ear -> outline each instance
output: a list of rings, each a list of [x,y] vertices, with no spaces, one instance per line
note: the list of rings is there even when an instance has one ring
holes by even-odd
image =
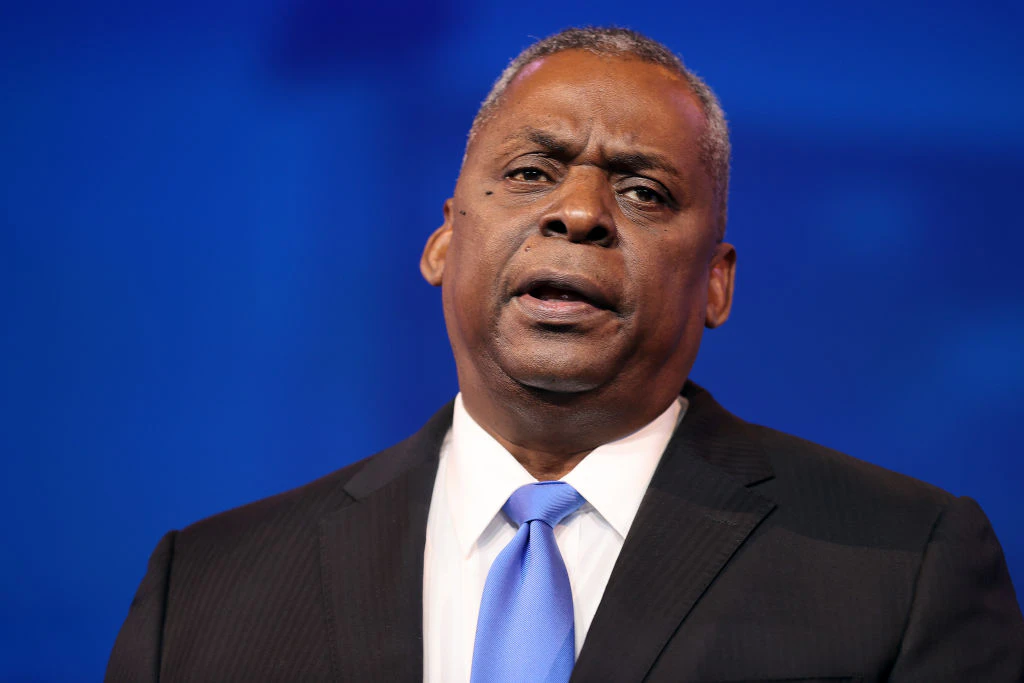
[[[715,252],[711,261],[705,321],[705,326],[710,329],[720,326],[728,319],[731,309],[733,293],[736,258],[735,248],[730,244],[722,242],[716,245]]]
[[[420,270],[427,282],[434,286],[441,286],[446,262],[447,252],[452,233],[452,207],[453,199],[449,198],[443,205],[444,222],[427,240],[420,262]]]

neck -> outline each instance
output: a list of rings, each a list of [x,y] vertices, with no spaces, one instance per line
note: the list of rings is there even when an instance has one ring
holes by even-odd
[[[675,392],[656,402],[646,395],[643,401],[610,400],[596,392],[565,394],[520,387],[513,395],[494,396],[487,392],[463,391],[463,402],[467,411],[479,425],[501,444],[533,477],[541,481],[561,479],[597,447],[624,437],[638,430],[661,414],[675,398]]]
[[[536,449],[514,443],[497,433],[488,431],[505,449],[509,451],[530,475],[540,481],[549,481],[560,480],[579,464],[593,450],[592,448],[576,452],[554,452]]]

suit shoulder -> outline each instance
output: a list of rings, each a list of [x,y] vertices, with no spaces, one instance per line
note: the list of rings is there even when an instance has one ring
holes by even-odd
[[[758,488],[778,502],[782,519],[794,531],[842,543],[900,548],[920,548],[943,513],[957,498],[938,487],[792,435],[762,426],[750,425],[751,434],[756,436],[771,464],[775,477]]]
[[[251,541],[265,546],[276,538],[298,533],[301,528],[312,534],[323,516],[383,485],[401,473],[432,457],[436,460],[437,452],[451,422],[452,402],[438,411],[417,433],[381,451],[299,487],[205,518],[183,529],[178,536],[178,546],[214,544],[222,548]]]
[[[688,381],[682,393],[690,402],[688,416],[692,413],[694,421],[693,430],[712,442],[730,444],[729,449],[738,449],[754,460],[764,457],[769,468],[754,468],[771,476],[765,488],[801,494],[817,491],[837,498],[882,499],[894,504],[902,502],[939,508],[947,506],[955,497],[935,486],[790,434],[744,420],[719,405],[708,391]]]
[[[348,500],[348,495],[345,491],[346,484],[378,454],[363,459],[295,488],[221,512],[192,523],[179,532],[179,539],[187,542],[203,539],[216,543],[240,538],[259,531],[266,527],[291,527],[298,523],[315,520]]]
[[[875,491],[878,495],[896,500],[905,499],[945,507],[955,498],[952,494],[934,485],[796,436],[763,426],[749,425],[756,434],[778,475],[787,475],[833,483],[843,482],[845,487],[862,492]]]

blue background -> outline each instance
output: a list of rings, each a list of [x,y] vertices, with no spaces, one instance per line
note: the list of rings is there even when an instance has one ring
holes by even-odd
[[[457,390],[436,291],[420,280],[417,265],[422,243],[441,220],[441,205],[452,189],[474,109],[508,59],[534,39],[573,24],[616,22],[665,41],[717,90],[732,123],[734,163],[729,237],[740,253],[734,318],[707,336],[693,376],[734,412],[979,499],[1002,539],[1017,586],[1024,585],[1020,453],[1024,438],[1024,232],[1019,210],[1024,169],[1023,9],[1019,2],[928,4],[898,1],[750,3],[392,3],[384,7],[324,0],[160,3],[101,0],[5,4],[0,15],[0,192],[3,198],[0,286],[0,681],[97,680],[153,546],[165,530],[305,482],[405,437]]]

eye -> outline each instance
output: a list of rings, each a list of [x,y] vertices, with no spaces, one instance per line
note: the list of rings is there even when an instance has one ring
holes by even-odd
[[[507,177],[514,180],[529,182],[543,182],[552,180],[547,174],[539,169],[531,167],[516,170],[509,173]]]
[[[651,204],[665,204],[666,200],[661,194],[645,186],[634,186],[623,191],[622,195],[640,203]]]

